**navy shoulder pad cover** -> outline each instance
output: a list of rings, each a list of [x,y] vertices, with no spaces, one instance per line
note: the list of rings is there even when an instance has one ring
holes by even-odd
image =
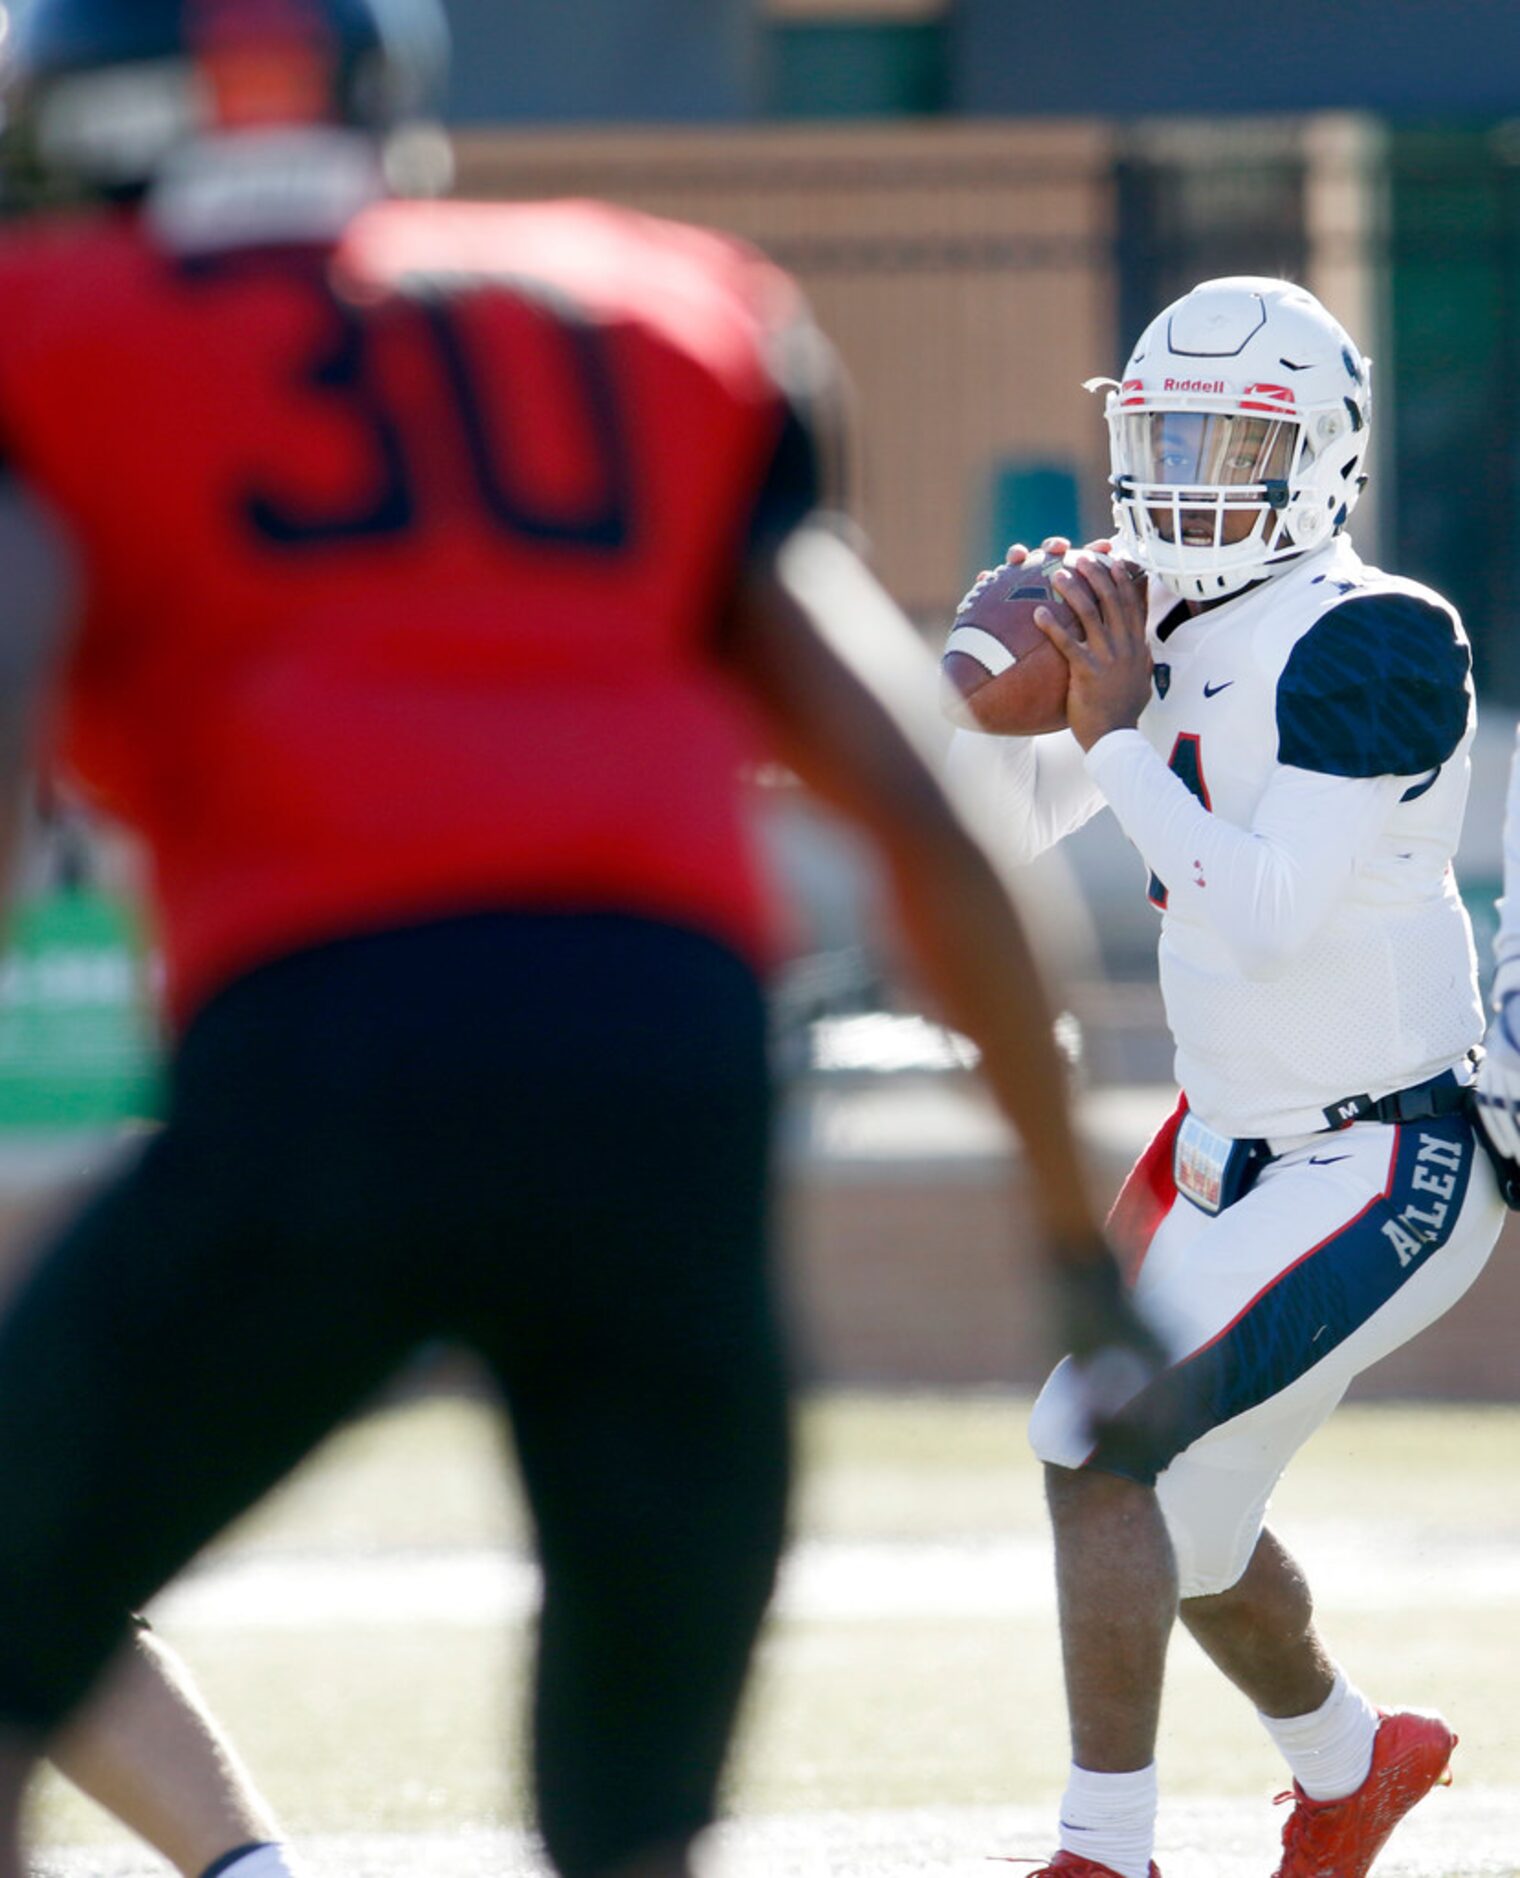
[[[1278,758],[1284,764],[1324,774],[1350,777],[1409,776],[1439,769],[1460,742],[1468,721],[1471,656],[1448,610],[1411,594],[1389,592],[1356,595],[1331,609],[1295,644],[1279,681],[1277,693]]]

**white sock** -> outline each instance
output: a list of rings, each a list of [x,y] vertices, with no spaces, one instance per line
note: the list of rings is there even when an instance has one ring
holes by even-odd
[[[277,1844],[267,1844],[256,1847],[228,1864],[215,1865],[211,1868],[217,1878],[299,1878],[294,1865],[290,1863],[287,1849]]]
[[[1108,1867],[1122,1878],[1149,1878],[1158,1802],[1157,1770],[1154,1763],[1141,1770],[1123,1773],[1100,1773],[1072,1765],[1060,1812],[1060,1847]]]
[[[1304,1716],[1285,1718],[1261,1717],[1263,1725],[1284,1756],[1297,1783],[1311,1800],[1341,1799],[1358,1789],[1368,1777],[1379,1719],[1377,1712],[1338,1669],[1331,1694],[1318,1709]]]

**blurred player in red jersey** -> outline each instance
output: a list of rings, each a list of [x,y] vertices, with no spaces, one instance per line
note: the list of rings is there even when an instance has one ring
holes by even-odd
[[[13,1815],[33,1756],[96,1681],[139,1605],[428,1339],[455,1338],[480,1353],[503,1392],[546,1571],[534,1720],[539,1824],[566,1878],[680,1878],[708,1820],[744,1674],[780,1550],[788,1474],[787,1383],[766,1252],[769,1093],[761,983],[768,919],[737,786],[748,724],[878,846],[906,933],[947,1018],[971,1035],[1030,1156],[1062,1332],[1092,1374],[1152,1360],[1153,1344],[1124,1303],[1083,1187],[1045,1008],[1015,914],[915,747],[898,696],[935,694],[910,633],[850,550],[819,521],[812,411],[825,373],[792,283],[750,252],[715,236],[584,203],[494,208],[389,199],[437,145],[411,128],[443,58],[440,22],[420,0],[38,0],[19,30],[8,89],[10,186],[34,210],[0,243],[0,432],[6,452],[8,774],[22,771],[24,699],[55,621],[73,623],[45,697],[61,759],[148,845],[176,1034],[167,1124],[137,1162],[57,1238],[0,1329],[0,1801],[10,1808],[0,1878],[19,1878]]]

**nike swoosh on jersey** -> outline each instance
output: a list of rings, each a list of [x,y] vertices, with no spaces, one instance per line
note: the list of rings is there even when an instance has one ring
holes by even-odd
[[[1228,680],[1211,686],[1206,682],[1203,687],[1203,694],[1205,698],[1210,698],[1232,685],[1236,681]]]
[[[1310,1156],[1307,1165],[1330,1165],[1351,1158],[1349,1154],[1344,1154],[1330,1157]]]

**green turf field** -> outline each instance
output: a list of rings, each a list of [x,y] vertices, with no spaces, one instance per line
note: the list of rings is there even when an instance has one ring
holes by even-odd
[[[160,1628],[181,1647],[295,1835],[436,1833],[522,1824],[518,1745],[530,1586],[521,1566],[505,1577],[501,1551],[520,1554],[523,1522],[502,1481],[494,1424],[482,1406],[459,1396],[390,1409],[347,1431],[282,1493],[225,1540],[160,1612]],[[762,1649],[730,1798],[741,1821],[816,1819],[818,1839],[851,1831],[838,1817],[1048,1807],[1064,1778],[1065,1743],[1038,1473],[1022,1439],[1024,1405],[1012,1399],[829,1396],[805,1407],[797,1560]],[[1491,1843],[1520,1804],[1520,1705],[1510,1667],[1520,1655],[1520,1410],[1369,1406],[1344,1409],[1303,1456],[1277,1498],[1273,1521],[1311,1569],[1331,1645],[1376,1701],[1442,1707],[1463,1735],[1457,1788],[1439,1797],[1460,1849],[1385,1862],[1389,1875],[1520,1872],[1520,1843]],[[1272,1840],[1269,1795],[1286,1782],[1254,1719],[1183,1637],[1175,1647],[1160,1765],[1167,1803],[1181,1809],[1229,1808]],[[100,1846],[100,1871],[154,1869],[119,1861],[115,1828],[52,1780],[39,1795],[39,1833],[51,1846]]]

